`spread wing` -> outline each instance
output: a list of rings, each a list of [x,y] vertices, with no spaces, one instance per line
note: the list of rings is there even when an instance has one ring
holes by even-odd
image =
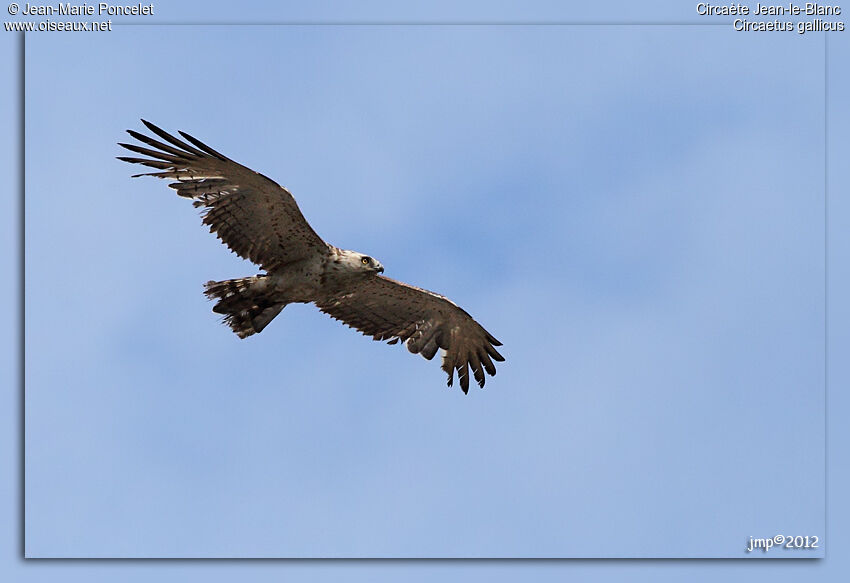
[[[316,253],[324,253],[328,247],[305,220],[290,192],[268,178],[228,158],[184,132],[178,132],[189,144],[146,121],[142,120],[149,130],[167,142],[163,142],[131,130],[127,130],[130,135],[151,148],[133,144],[118,144],[127,149],[150,158],[118,157],[124,161],[144,165],[161,171],[135,175],[177,180],[169,185],[181,196],[192,199],[196,207],[203,207],[203,221],[232,251],[270,271],[281,265],[309,257]]]
[[[439,348],[444,350],[442,368],[448,375],[448,386],[452,386],[455,369],[464,394],[468,392],[470,367],[478,384],[483,388],[485,381],[485,371],[492,376],[497,373],[492,360],[501,361],[505,360],[494,347],[502,345],[465,311],[443,296],[381,276],[375,276],[360,280],[342,295],[316,303],[320,310],[377,340],[388,340],[391,345],[399,341],[406,342],[410,352],[420,354],[428,360],[432,359]]]

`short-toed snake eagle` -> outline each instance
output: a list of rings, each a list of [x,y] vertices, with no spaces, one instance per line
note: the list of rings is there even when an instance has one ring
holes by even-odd
[[[467,313],[447,297],[379,275],[385,270],[380,262],[370,256],[336,247],[323,241],[305,220],[290,192],[270,179],[230,159],[182,131],[184,141],[143,120],[146,127],[165,142],[128,129],[129,135],[150,147],[121,143],[122,147],[148,158],[118,157],[122,160],[160,170],[134,176],[152,176],[176,181],[169,184],[182,197],[192,199],[195,206],[203,208],[203,221],[234,253],[259,265],[266,272],[247,278],[205,283],[205,295],[218,301],[213,308],[241,339],[259,332],[289,303],[312,303],[332,317],[380,341],[406,343],[408,350],[431,360],[439,349],[443,350],[442,368],[448,375],[448,385],[452,387],[455,370],[464,394],[469,390],[469,368],[481,388],[485,383],[485,373],[496,375],[494,361],[505,360],[494,347],[502,345]]]

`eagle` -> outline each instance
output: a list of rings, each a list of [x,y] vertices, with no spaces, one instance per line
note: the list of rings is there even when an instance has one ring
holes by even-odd
[[[306,221],[291,193],[271,179],[236,162],[182,131],[178,132],[183,141],[147,121],[140,121],[162,141],[129,129],[126,133],[145,145],[118,143],[122,147],[145,158],[121,156],[117,159],[158,170],[132,176],[150,176],[173,181],[167,185],[202,210],[202,222],[235,254],[258,265],[263,272],[252,277],[206,282],[204,294],[216,303],[213,308],[241,339],[260,332],[290,303],[313,303],[321,311],[377,341],[405,344],[410,352],[431,360],[440,348],[442,355],[442,369],[448,376],[447,386],[452,387],[456,370],[461,390],[468,394],[470,369],[480,388],[485,386],[485,372],[493,377],[497,373],[493,361],[505,361],[495,347],[502,344],[464,310],[445,296],[383,276],[384,267],[375,257],[327,244]]]

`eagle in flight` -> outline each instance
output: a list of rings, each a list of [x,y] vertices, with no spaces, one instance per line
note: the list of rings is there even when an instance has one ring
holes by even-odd
[[[224,315],[224,320],[241,339],[260,332],[290,303],[314,303],[323,312],[378,341],[405,342],[409,351],[430,360],[442,349],[442,368],[447,374],[450,387],[456,370],[462,391],[468,393],[470,371],[481,388],[485,387],[485,373],[496,375],[494,361],[504,360],[495,347],[502,344],[461,308],[446,297],[381,275],[385,270],[381,263],[368,255],[335,247],[323,241],[306,221],[290,192],[270,179],[230,159],[186,133],[178,132],[186,142],[143,120],[144,125],[164,142],[128,129],[131,136],[148,147],[120,142],[122,147],[147,158],[118,156],[119,160],[153,168],[159,171],[134,175],[174,180],[169,186],[202,210],[203,224],[236,254],[257,264],[265,273],[250,277],[205,283],[205,296],[217,301],[212,311]]]

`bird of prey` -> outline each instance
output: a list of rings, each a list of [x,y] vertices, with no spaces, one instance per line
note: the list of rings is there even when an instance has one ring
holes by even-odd
[[[222,281],[210,281],[205,284],[205,296],[217,302],[212,311],[224,315],[224,320],[241,339],[260,332],[290,303],[313,303],[323,312],[378,341],[404,342],[410,352],[431,360],[441,348],[443,370],[448,374],[448,386],[452,387],[455,370],[463,393],[468,393],[470,371],[481,388],[485,386],[485,373],[496,375],[494,361],[505,360],[495,347],[502,344],[461,308],[447,297],[379,275],[385,271],[381,263],[371,256],[330,245],[317,235],[303,216],[290,192],[270,179],[230,159],[181,130],[182,140],[142,119],[145,126],[162,141],[129,129],[128,134],[148,147],[124,143],[118,145],[146,158],[121,156],[117,159],[153,168],[159,171],[134,175],[173,180],[169,186],[202,210],[203,224],[236,254],[257,264],[264,272],[256,276]]]

